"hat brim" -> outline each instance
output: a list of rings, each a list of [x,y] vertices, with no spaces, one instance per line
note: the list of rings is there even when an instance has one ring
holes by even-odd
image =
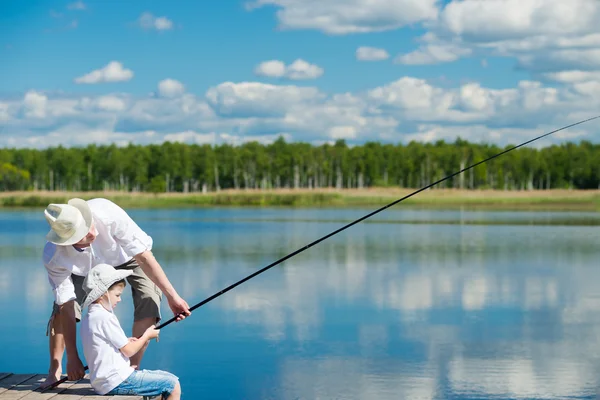
[[[77,198],[74,198],[68,201],[68,204],[78,209],[81,213],[83,217],[84,223],[77,228],[71,237],[67,238],[63,238],[58,235],[52,230],[46,235],[46,239],[50,242],[55,244],[64,246],[68,245],[72,245],[80,241],[88,234],[92,224],[93,219],[91,209],[85,200]]]
[[[127,277],[134,272],[131,270],[117,270],[111,274],[110,278],[103,282],[106,286],[99,287],[95,287],[86,297],[84,302],[81,308],[86,308],[103,295],[108,289],[113,284]]]

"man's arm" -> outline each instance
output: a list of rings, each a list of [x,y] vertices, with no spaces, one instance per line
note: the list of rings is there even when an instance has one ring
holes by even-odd
[[[146,274],[165,294],[169,298],[173,298],[179,296],[167,277],[162,268],[154,256],[151,250],[147,250],[134,257],[138,264]]]
[[[78,352],[76,344],[76,319],[75,315],[74,304],[75,300],[71,300],[59,306],[61,317],[61,325],[65,341],[65,344],[67,355],[70,359],[73,355],[78,357]]]
[[[138,264],[146,274],[163,292],[166,296],[171,309],[175,315],[183,314],[176,319],[179,321],[190,315],[189,306],[186,301],[181,298],[170,282],[159,263],[155,258],[151,250],[147,250],[134,257]]]
[[[122,208],[110,201],[106,200],[104,205],[110,218],[111,222],[113,238],[119,243],[127,255],[134,258],[146,274],[161,290],[166,296],[170,307],[175,315],[183,314],[176,319],[178,321],[190,315],[189,306],[178,294],[167,277],[162,268],[152,254],[153,239],[144,232]]]
[[[60,317],[67,355],[67,375],[70,380],[77,380],[83,378],[85,373],[78,351],[76,344],[76,321],[74,305],[75,300],[71,300],[59,306],[61,317]]]

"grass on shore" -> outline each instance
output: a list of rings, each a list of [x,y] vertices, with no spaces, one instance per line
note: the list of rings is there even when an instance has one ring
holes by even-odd
[[[49,203],[63,203],[73,197],[88,199],[96,197],[105,197],[126,208],[208,207],[213,206],[249,206],[254,207],[271,206],[296,207],[379,207],[390,203],[414,192],[416,189],[384,188],[370,188],[366,189],[318,189],[240,190],[225,190],[203,194],[199,193],[134,193],[113,191],[109,192],[50,192],[46,191],[0,192],[0,208],[44,207]],[[575,211],[600,211],[600,190],[550,190],[528,191],[466,190],[444,189],[430,189],[419,193],[401,202],[405,206],[427,208],[472,208],[511,210],[552,210]]]

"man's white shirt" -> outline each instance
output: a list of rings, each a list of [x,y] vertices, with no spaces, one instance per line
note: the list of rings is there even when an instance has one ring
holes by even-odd
[[[90,246],[81,251],[70,245],[66,246],[60,246],[49,242],[44,246],[43,261],[48,273],[48,279],[53,289],[56,305],[62,305],[68,301],[76,299],[75,290],[70,274],[86,276],[90,269],[97,264],[104,263],[114,266],[124,264],[140,253],[152,249],[153,241],[131,218],[124,210],[110,200],[99,198],[87,201],[92,212],[95,229],[97,230],[97,236]]]

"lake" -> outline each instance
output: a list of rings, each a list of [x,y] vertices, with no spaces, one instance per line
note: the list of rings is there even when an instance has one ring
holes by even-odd
[[[160,343],[152,342],[142,363],[142,368],[168,370],[180,377],[184,399],[507,399],[596,398],[600,377],[600,244],[599,235],[600,213],[508,212],[408,209],[400,204],[345,230],[248,281],[194,311],[190,319],[169,325],[161,332]],[[155,239],[154,253],[175,286],[190,305],[196,304],[231,284],[365,214],[373,209],[219,209],[133,210],[129,214]],[[40,256],[48,226],[41,211],[0,211],[0,307],[2,314],[0,371],[44,373],[48,367],[46,324],[51,311],[52,297]],[[116,311],[128,336],[133,322],[130,286]],[[163,302],[164,321],[173,316]]]

